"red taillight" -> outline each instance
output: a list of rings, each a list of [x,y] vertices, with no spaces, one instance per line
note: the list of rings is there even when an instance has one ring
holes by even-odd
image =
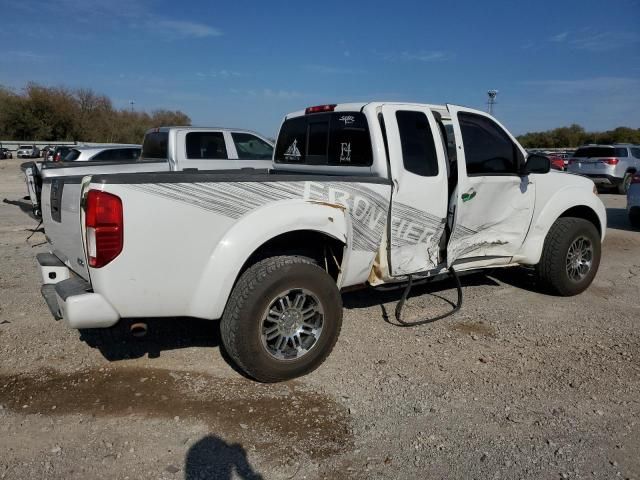
[[[619,163],[619,159],[617,158],[606,158],[598,160],[601,162],[610,165],[616,165]]]
[[[633,175],[631,182],[633,184],[640,184],[640,174],[637,174]]]
[[[87,250],[89,265],[93,268],[100,268],[106,265],[118,256],[123,248],[123,212],[121,199],[113,194],[96,190],[90,190],[87,195],[86,200],[85,223],[86,228]]]
[[[306,114],[316,113],[327,112],[333,112],[336,106],[336,104],[327,104],[329,105],[324,105],[314,106],[306,108],[305,113]]]

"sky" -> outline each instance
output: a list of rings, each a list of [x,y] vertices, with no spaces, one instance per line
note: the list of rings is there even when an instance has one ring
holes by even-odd
[[[352,101],[399,101],[441,104],[452,103],[486,110],[487,89],[499,90],[494,115],[516,135],[578,123],[589,130],[604,130],[621,126],[640,127],[640,0],[437,1],[283,1],[49,0],[0,0],[0,84],[19,93],[30,80],[45,85],[89,88],[109,96],[117,108],[181,110],[190,116],[194,125],[248,128],[274,137],[285,114],[311,105]]]

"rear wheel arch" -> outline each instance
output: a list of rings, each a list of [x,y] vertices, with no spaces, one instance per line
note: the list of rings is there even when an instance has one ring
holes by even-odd
[[[307,257],[315,261],[317,265],[326,270],[333,279],[337,282],[342,269],[346,244],[342,241],[324,232],[307,229],[301,229],[283,233],[269,239],[256,248],[247,259],[237,274],[234,285],[245,271],[256,263],[266,258],[283,255]]]

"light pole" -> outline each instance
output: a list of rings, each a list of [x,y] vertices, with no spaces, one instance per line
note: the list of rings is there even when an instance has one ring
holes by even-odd
[[[133,112],[134,108],[134,106],[135,102],[132,100],[129,101],[131,112]]]

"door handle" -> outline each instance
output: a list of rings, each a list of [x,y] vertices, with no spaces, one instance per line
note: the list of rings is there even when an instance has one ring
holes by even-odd
[[[470,189],[470,190],[462,194],[461,197],[462,201],[465,202],[472,200],[476,195],[476,191],[474,189]]]

